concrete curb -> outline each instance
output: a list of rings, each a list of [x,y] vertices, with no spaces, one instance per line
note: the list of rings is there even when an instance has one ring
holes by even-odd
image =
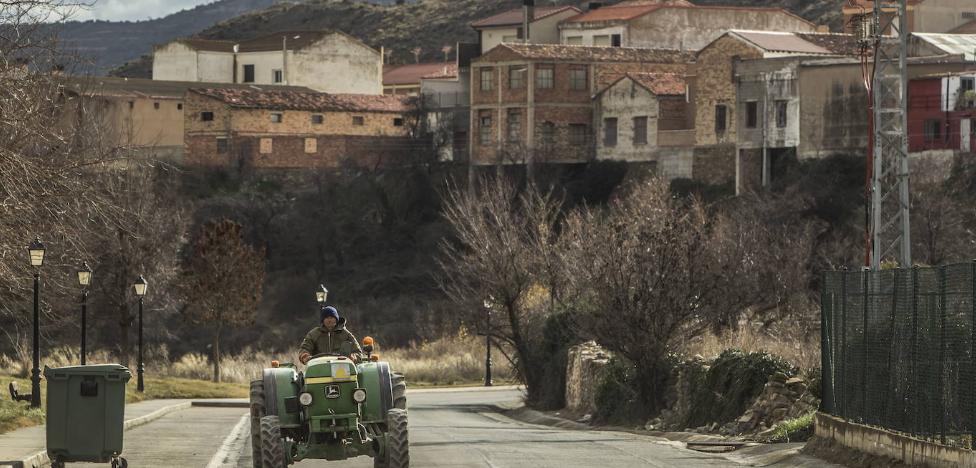
[[[192,407],[219,408],[242,408],[246,409],[250,407],[249,400],[231,401],[205,401],[195,401],[191,402]]]
[[[125,421],[123,426],[124,430],[129,430],[156,420],[174,412],[191,408],[191,402],[183,402],[164,407],[145,415]],[[20,460],[24,468],[40,468],[51,464],[46,449],[30,455],[24,459]]]

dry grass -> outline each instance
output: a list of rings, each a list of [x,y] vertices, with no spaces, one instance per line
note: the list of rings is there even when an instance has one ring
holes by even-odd
[[[773,332],[760,330],[755,327],[746,325],[734,332],[728,332],[720,336],[709,335],[688,343],[684,349],[684,353],[688,355],[700,355],[707,359],[713,359],[727,349],[738,349],[748,352],[766,352],[783,358],[801,369],[814,369],[820,367],[820,338],[818,332],[809,333],[807,329],[798,325],[794,327],[782,327],[783,331]]]

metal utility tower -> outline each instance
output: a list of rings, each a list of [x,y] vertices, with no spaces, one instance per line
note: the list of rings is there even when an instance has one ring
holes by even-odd
[[[908,94],[907,57],[909,35],[906,0],[875,0],[873,18],[868,33],[874,45],[872,86],[873,104],[872,147],[868,167],[871,172],[870,237],[870,267],[878,270],[882,261],[897,260],[901,267],[911,267],[909,175],[907,110]]]

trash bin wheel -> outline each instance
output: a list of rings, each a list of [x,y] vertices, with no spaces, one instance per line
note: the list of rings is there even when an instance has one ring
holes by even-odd
[[[126,459],[119,457],[121,458],[114,459],[111,464],[113,468],[127,468],[128,464]]]
[[[65,462],[60,459],[60,457],[58,457],[51,461],[51,467],[54,468],[65,468]]]

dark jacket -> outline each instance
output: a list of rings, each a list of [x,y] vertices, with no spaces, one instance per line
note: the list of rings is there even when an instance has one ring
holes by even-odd
[[[342,343],[351,343],[352,353],[364,354],[356,338],[345,328],[346,318],[340,318],[335,328],[330,331],[323,326],[316,327],[308,332],[302,342],[300,347],[301,351],[307,352],[313,356],[319,354],[339,354]]]

